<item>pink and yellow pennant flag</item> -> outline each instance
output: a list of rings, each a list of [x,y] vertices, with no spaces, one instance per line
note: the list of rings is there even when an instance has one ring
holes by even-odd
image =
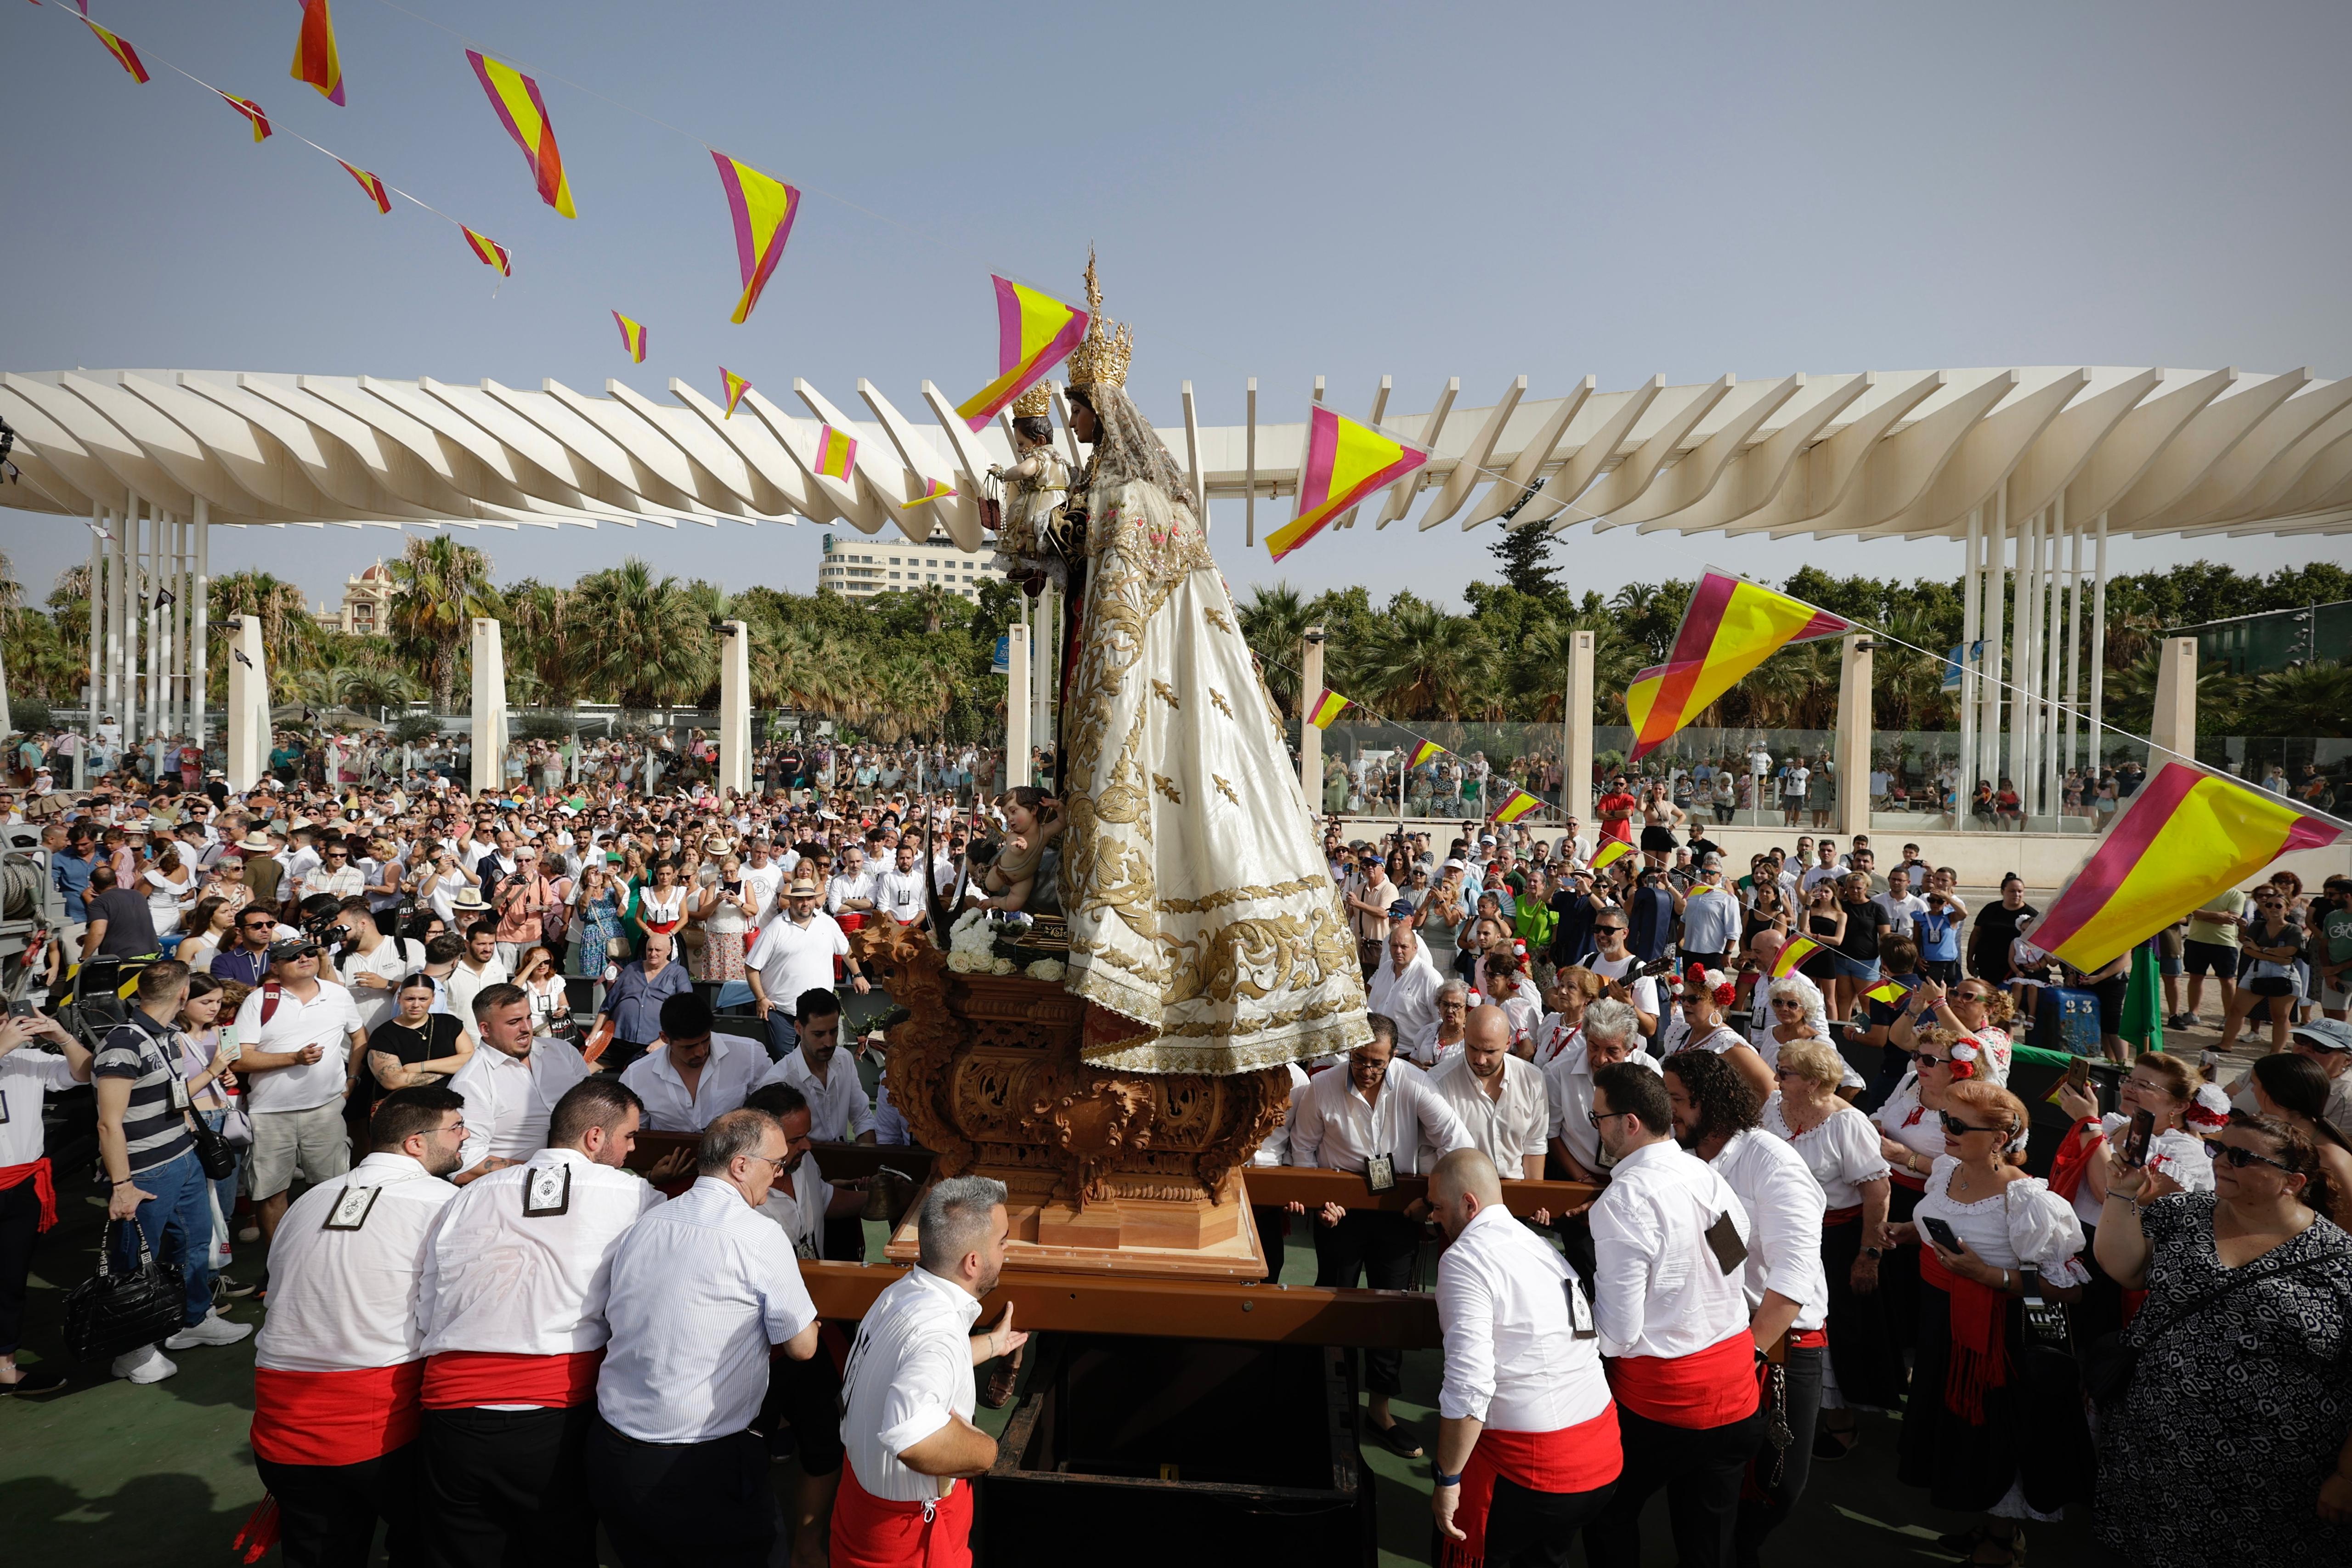
[[[291,79],[308,83],[339,107],[346,102],[334,32],[327,0],[301,0],[303,13],[290,73]]]
[[[1515,823],[1539,807],[1540,802],[1538,797],[1525,791],[1515,789],[1510,796],[1495,814],[1494,819],[1496,823],[1505,825]]]
[[[1436,757],[1444,753],[1444,749],[1435,742],[1424,740],[1419,742],[1412,752],[1408,766],[1412,768],[1418,768]]]
[[[511,276],[510,258],[509,252],[501,246],[468,227],[461,225],[461,229],[469,247],[478,258],[498,270],[504,276]]]
[[[954,489],[937,479],[927,480],[926,492],[902,504],[904,508],[911,508],[952,497],[958,493]]]
[[[274,132],[265,113],[255,101],[214,89],[216,93],[236,111],[251,123],[253,141],[257,144]]]
[[[1590,868],[1595,872],[1602,870],[1632,853],[1631,846],[1621,839],[1606,838],[1597,849],[1590,864]]]
[[[1784,978],[1794,973],[1807,958],[1822,950],[1821,943],[1806,936],[1792,936],[1784,943],[1770,971],[1770,979]]]
[[[469,49],[466,55],[505,129],[521,150],[541,199],[568,219],[577,216],[560,151],[536,80],[499,60]]]
[[[1307,715],[1308,721],[1320,729],[1327,729],[1337,721],[1350,704],[1349,700],[1328,688],[1321,691]]]
[[[131,45],[109,30],[87,19],[86,16],[81,19],[110,53],[138,83],[144,84],[150,80],[150,76]]]
[[[741,398],[751,387],[751,382],[720,366],[725,394],[725,410],[722,417],[730,418]]]
[[[1855,629],[1852,623],[1803,602],[1711,568],[1703,576],[1684,613],[1667,663],[1639,672],[1626,692],[1626,707],[1636,738],[1627,762],[1637,761],[1688,723],[1775,652],[1789,644],[1840,635]]]
[[[1892,1005],[1901,1002],[1908,995],[1911,986],[1899,981],[1887,981],[1866,990],[1863,994],[1867,999]]]
[[[647,350],[647,330],[643,324],[623,315],[615,310],[611,312],[620,331],[625,349],[631,356],[633,363],[644,363]]]
[[[1084,337],[1089,320],[1088,313],[1056,299],[992,274],[1000,320],[1000,374],[956,409],[972,431],[979,431],[1074,351]]]
[[[713,154],[732,216],[743,289],[730,321],[737,325],[746,322],[782,256],[801,202],[799,190],[714,150]]]
[[[2225,889],[2241,884],[2285,852],[2332,846],[2346,831],[2336,820],[2300,811],[2286,800],[2184,761],[2168,760],[2136,792],[2092,853],[2023,934],[2033,944],[2082,972],[2098,969]]]
[[[380,213],[388,215],[390,211],[389,195],[387,188],[378,176],[337,158],[338,163],[361,184],[376,205]]]
[[[858,441],[846,432],[826,426],[821,427],[817,446],[815,471],[818,475],[848,483],[854,469]]]
[[[1278,562],[1310,540],[1332,520],[1378,490],[1412,472],[1429,460],[1426,449],[1395,438],[1318,403],[1310,410],[1305,453],[1297,482],[1297,512],[1292,521],[1269,535],[1266,542],[1272,559]]]

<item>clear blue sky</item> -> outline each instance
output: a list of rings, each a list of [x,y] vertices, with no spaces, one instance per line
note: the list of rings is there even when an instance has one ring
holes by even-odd
[[[402,0],[465,40],[379,0],[334,0],[350,106],[339,110],[286,75],[299,13],[294,0],[92,0],[92,16],[511,247],[516,276],[498,291],[451,226],[402,202],[380,217],[343,173],[287,135],[257,147],[228,109],[159,64],[141,88],[56,8],[0,10],[0,369],[166,367],[631,384],[660,399],[671,375],[715,391],[720,362],[779,395],[800,374],[846,404],[861,374],[908,408],[925,376],[959,395],[993,374],[990,269],[1075,291],[1088,240],[1099,246],[1110,313],[1138,328],[1132,386],[1155,419],[1173,419],[1179,381],[1194,380],[1209,422],[1238,421],[1244,377],[1260,377],[1263,417],[1288,418],[1321,373],[1339,406],[1361,412],[1382,373],[1409,413],[1459,374],[1465,405],[1487,403],[1517,373],[1548,397],[1591,372],[1601,384],[1964,365],[2112,363],[2352,374],[2350,6],[2312,4],[1908,6],[1224,5],[800,5],[733,0]],[[567,578],[636,552],[679,574],[810,588],[816,528],[480,531],[500,577]],[[1238,507],[1221,504],[1213,542],[1237,591],[1267,578],[1454,597],[1490,563],[1492,531],[1338,535],[1275,569],[1240,545]],[[1957,546],[1649,540],[1570,530],[1561,553],[1578,587],[1685,574],[1704,560],[1776,577],[1803,563],[1883,574],[1957,574]],[[698,137],[809,192],[786,258],[748,327],[727,322],[738,285],[730,225]],[[541,205],[462,57],[467,42],[540,73],[581,210],[571,223]],[[215,570],[262,563],[321,597],[399,538],[389,531],[215,530]],[[0,542],[36,596],[88,547],[75,521],[0,510]],[[2117,571],[2220,553],[2251,568],[2352,555],[2352,542],[2123,543]],[[650,325],[654,355],[629,366],[606,312],[616,306]],[[561,76],[694,132],[681,136],[552,79]]]

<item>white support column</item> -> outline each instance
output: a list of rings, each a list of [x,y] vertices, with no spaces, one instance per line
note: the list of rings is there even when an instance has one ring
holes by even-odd
[[[1833,743],[1836,773],[1836,830],[1843,837],[1870,832],[1870,801],[1869,780],[1874,715],[1872,642],[1866,635],[1852,634],[1842,638],[1841,679]]]
[[[2005,667],[2003,614],[2006,590],[2007,511],[2008,485],[2005,480],[1996,496],[1986,556],[1985,605],[1981,625],[1986,647],[1979,730],[1979,777],[1997,784],[2001,772],[2000,740],[2003,690],[2001,681]]]
[[[2042,656],[2041,772],[2044,816],[2055,820],[2063,811],[2063,775],[2060,771],[2058,734],[2063,603],[2062,557],[2063,520],[2063,494],[2052,506],[2045,529],[2047,564],[2043,574],[2047,609]]]
[[[1053,600],[1055,593],[1050,583],[1030,604],[1032,632],[1032,666],[1029,698],[1032,714],[1031,730],[1036,746],[1049,750],[1055,744],[1052,703],[1057,641],[1054,634]]]
[[[2108,528],[2107,513],[2101,512],[2096,524],[2090,658],[2089,717],[2091,758],[2095,764],[2104,756],[2104,670],[2106,636],[2105,616]]]
[[[1033,710],[1028,698],[1031,668],[1029,627],[1024,620],[1015,620],[1007,627],[1006,723],[1004,775],[1007,789],[1032,784],[1031,730]]]
[[[191,648],[193,731],[200,749],[205,745],[206,715],[208,704],[209,576],[208,552],[209,520],[207,500],[199,496],[194,502],[194,532]]]
[[[142,745],[161,731],[160,686],[161,614],[156,596],[163,585],[162,542],[166,516],[160,509],[151,506],[147,525],[142,625],[145,689],[140,740]]]
[[[472,621],[471,667],[472,670],[471,733],[473,755],[471,789],[477,794],[486,788],[496,789],[503,786],[503,754],[508,743],[508,714],[500,622],[491,617],[474,617]]]
[[[1594,685],[1596,634],[1588,630],[1571,633],[1566,694],[1563,787],[1561,807],[1563,817],[1574,816],[1580,825],[1592,820],[1594,751]]]
[[[268,745],[270,704],[266,652],[258,616],[238,616],[227,671],[226,751],[226,781],[231,792],[249,791],[261,776]]]
[[[77,752],[73,786],[77,791],[89,789],[89,758],[103,708],[103,586],[107,513],[101,505],[94,504],[88,583],[88,621],[89,718],[83,728],[83,742]]]
[[[165,561],[164,584],[171,595],[171,603],[163,607],[163,675],[162,733],[171,737],[182,732],[180,719],[181,690],[179,678],[184,658],[184,634],[182,624],[185,598],[184,576],[185,520],[174,513],[169,518],[165,533]]]
[[[127,497],[128,505],[115,514],[110,528],[108,578],[105,593],[108,612],[105,656],[105,710],[126,732],[130,727],[124,714],[122,675],[125,666],[124,640],[127,629],[123,603],[124,580],[128,567],[131,520],[136,510],[136,498]]]
[[[2158,646],[2158,679],[2149,736],[2154,745],[2147,763],[2151,773],[2174,758],[2165,754],[2168,751],[2192,761],[2196,751],[2198,646],[2194,637],[2164,639]]]
[[[723,624],[721,639],[720,726],[718,783],[722,795],[730,790],[740,796],[748,794],[751,788],[751,715],[748,623],[732,619]]]
[[[1979,694],[1977,660],[1970,656],[1981,634],[1980,600],[1983,589],[1984,508],[1979,505],[1969,513],[1962,576],[1963,609],[1958,706],[1958,756],[1953,793],[1955,827],[1967,820],[1979,765],[1976,754]]]
[[[1323,687],[1325,630],[1321,626],[1307,627],[1300,650],[1300,683],[1298,703],[1300,728],[1299,756],[1300,778],[1311,817],[1319,818],[1323,811],[1323,772],[1321,753],[1322,731],[1311,721],[1310,716]]]
[[[2031,766],[2027,750],[2032,664],[2029,607],[2033,559],[2032,521],[2021,521],[2018,534],[2014,579],[2011,585],[2013,653],[2011,675],[2015,688],[2010,695],[2008,776],[2021,802],[2021,811],[2030,815]]]
[[[2063,767],[2069,772],[2076,768],[2078,763],[2080,674],[2082,642],[2082,613],[2084,531],[2076,528],[2069,530],[2072,556],[2068,587],[2063,689]]]

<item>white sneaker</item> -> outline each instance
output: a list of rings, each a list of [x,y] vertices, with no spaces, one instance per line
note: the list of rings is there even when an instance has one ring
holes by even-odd
[[[248,1224],[236,1230],[235,1240],[241,1242],[250,1242],[257,1241],[261,1237],[257,1225]]]
[[[236,1342],[254,1332],[252,1326],[235,1322],[221,1317],[217,1309],[214,1309],[197,1324],[184,1328],[163,1342],[165,1349],[177,1351],[204,1346],[220,1346]]]
[[[178,1367],[152,1344],[114,1358],[110,1367],[111,1375],[140,1384],[153,1384],[175,1374]]]

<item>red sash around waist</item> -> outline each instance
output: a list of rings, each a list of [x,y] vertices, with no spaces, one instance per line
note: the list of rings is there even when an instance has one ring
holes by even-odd
[[[1612,1404],[1591,1420],[1544,1434],[1484,1429],[1465,1466],[1454,1523],[1466,1536],[1463,1542],[1443,1541],[1439,1568],[1479,1568],[1484,1562],[1485,1533],[1496,1480],[1499,1477],[1531,1490],[1557,1495],[1590,1491],[1612,1483],[1622,1471],[1622,1452],[1616,1410]]]
[[[1924,1194],[1926,1186],[1926,1178],[1898,1167],[1890,1166],[1889,1176],[1893,1183],[1916,1193]]]
[[[1848,1224],[1859,1220],[1863,1211],[1860,1205],[1827,1210],[1823,1218],[1824,1228]]]
[[[1755,1371],[1756,1343],[1744,1328],[1712,1347],[1681,1357],[1627,1356],[1607,1362],[1608,1374],[1618,1402],[1639,1415],[1664,1425],[1689,1430],[1703,1430],[1743,1421],[1759,1408],[1759,1392]]]
[[[39,1214],[36,1233],[48,1231],[58,1221],[51,1163],[45,1155],[25,1164],[0,1167],[0,1192],[12,1190],[29,1180],[33,1185]]]
[[[499,1405],[522,1405],[565,1409],[591,1403],[594,1399],[598,1373],[606,1352],[602,1346],[594,1351],[546,1355],[481,1352],[443,1352],[425,1358],[421,1405],[427,1409],[466,1408]]]
[[[1828,1343],[1828,1337],[1824,1327],[1809,1330],[1790,1330],[1786,1337],[1786,1344],[1789,1349],[1825,1348]]]
[[[887,1500],[875,1498],[858,1482],[853,1464],[844,1463],[832,1514],[829,1562],[836,1568],[971,1568],[969,1537],[972,1516],[972,1489],[967,1483],[956,1482],[947,1496],[929,1502]]]
[[[417,1433],[421,1410],[419,1396],[425,1364],[420,1359],[383,1367],[331,1372],[299,1372],[257,1367],[250,1442],[257,1458],[287,1465],[347,1466],[375,1458],[410,1443]]]

